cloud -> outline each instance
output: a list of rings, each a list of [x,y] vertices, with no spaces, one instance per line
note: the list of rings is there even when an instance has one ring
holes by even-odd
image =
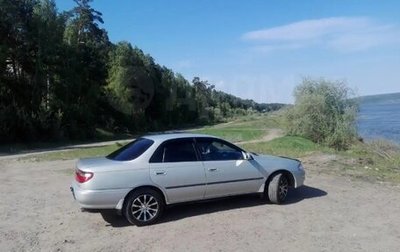
[[[400,30],[398,26],[387,24],[381,24],[369,18],[363,17],[332,17],[312,20],[306,20],[276,27],[248,32],[242,35],[242,39],[246,41],[257,43],[252,49],[261,52],[268,52],[276,50],[291,50],[314,46],[319,46],[345,52],[365,50],[374,47],[400,42]]]
[[[251,49],[256,52],[267,53],[278,50],[293,50],[303,48],[305,45],[302,43],[285,43],[281,44],[273,44],[261,45],[253,46]]]

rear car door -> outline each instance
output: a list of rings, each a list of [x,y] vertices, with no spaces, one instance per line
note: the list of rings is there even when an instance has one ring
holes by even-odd
[[[196,144],[205,168],[207,186],[206,189],[205,198],[211,198],[239,194],[257,192],[262,185],[264,180],[264,178],[260,171],[254,166],[253,166],[249,160],[245,160],[243,150],[234,145],[220,139],[212,138],[196,138]]]
[[[150,176],[153,182],[162,188],[163,188],[167,195],[168,203],[175,203],[187,201],[203,199],[206,186],[205,171],[202,163],[199,159],[198,154],[196,151],[193,138],[184,138],[180,139],[168,140],[160,145],[150,159]]]

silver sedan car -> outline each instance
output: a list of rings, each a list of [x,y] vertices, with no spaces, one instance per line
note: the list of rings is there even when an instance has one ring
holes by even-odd
[[[71,186],[72,195],[83,209],[115,209],[121,212],[130,223],[140,226],[151,224],[157,221],[162,214],[165,206],[177,203],[203,200],[250,193],[259,193],[265,195],[271,202],[279,204],[284,201],[290,187],[296,188],[304,184],[305,172],[300,161],[295,159],[266,155],[261,155],[247,152],[235,145],[217,137],[199,134],[177,133],[179,134],[164,134],[143,136],[117,150],[106,157],[82,159],[77,162],[74,179]]]

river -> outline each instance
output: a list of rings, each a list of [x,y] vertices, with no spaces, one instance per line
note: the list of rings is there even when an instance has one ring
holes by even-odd
[[[366,140],[377,139],[381,139],[383,138],[400,144],[400,94],[396,94],[398,95],[393,100],[393,94],[391,98],[385,99],[366,99],[365,101],[361,100],[360,105],[360,110],[358,116],[357,124],[358,130],[359,135]]]

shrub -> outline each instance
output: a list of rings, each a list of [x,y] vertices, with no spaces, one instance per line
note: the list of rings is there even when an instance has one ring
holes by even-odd
[[[356,137],[356,125],[355,125],[357,109],[357,104],[354,99],[350,99],[354,92],[342,81],[337,81],[333,82],[322,79],[316,80],[305,78],[300,85],[294,89],[295,105],[287,110],[286,115],[288,133],[291,135],[297,135],[305,137],[317,143],[323,144],[338,149],[347,149]]]

